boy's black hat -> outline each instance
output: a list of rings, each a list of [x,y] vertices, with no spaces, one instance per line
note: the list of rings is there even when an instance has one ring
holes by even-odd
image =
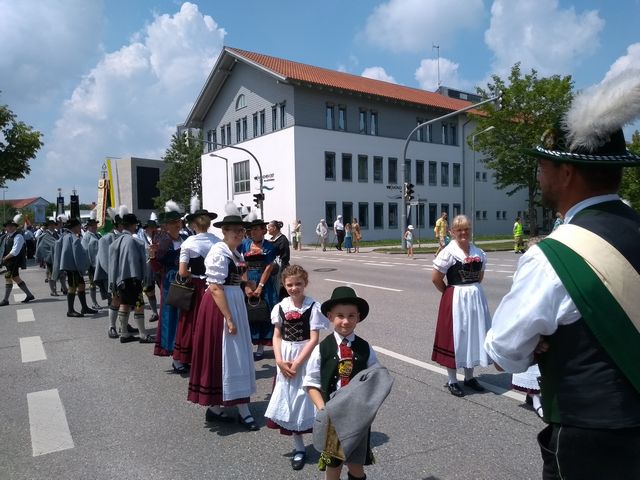
[[[323,303],[321,307],[322,313],[326,316],[329,311],[337,304],[349,304],[354,305],[358,308],[360,315],[360,321],[365,319],[369,312],[369,305],[367,301],[357,296],[355,291],[351,287],[345,286],[335,287],[332,293],[331,298]]]

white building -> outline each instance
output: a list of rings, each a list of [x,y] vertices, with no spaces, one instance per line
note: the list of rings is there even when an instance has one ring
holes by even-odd
[[[473,115],[462,114],[434,123],[417,132],[409,145],[403,180],[401,158],[406,137],[418,124],[466,107],[471,103],[461,99],[227,47],[223,49],[182,128],[200,128],[206,139],[202,160],[203,206],[220,214],[228,197],[238,204],[252,205],[260,187],[257,164],[247,153],[231,147],[248,149],[261,164],[265,196],[264,220],[278,219],[289,225],[297,219],[302,220],[305,242],[313,242],[316,223],[323,217],[331,225],[337,215],[342,214],[346,220],[358,217],[365,240],[400,238],[402,180],[414,184],[415,197],[420,203],[411,210],[406,222],[423,229],[422,238],[430,238],[436,220],[444,210],[451,216],[463,212],[473,219],[476,234],[511,233],[515,216],[526,209],[526,198],[522,192],[510,197],[494,187],[492,173],[483,167],[480,153],[476,154],[475,175],[472,152],[465,140],[475,129]],[[475,213],[471,213],[473,181],[475,185]]]

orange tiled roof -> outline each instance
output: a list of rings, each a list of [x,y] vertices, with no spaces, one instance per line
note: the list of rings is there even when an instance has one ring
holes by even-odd
[[[398,101],[417,104],[454,111],[469,106],[471,102],[452,98],[436,93],[346,73],[287,60],[234,48],[227,47],[226,50],[233,55],[243,58],[290,80],[370,95],[387,98]]]
[[[18,199],[7,199],[3,202],[0,198],[0,204],[5,204],[10,206],[16,209],[21,209],[26,207],[33,203],[41,197],[30,197],[32,198]]]

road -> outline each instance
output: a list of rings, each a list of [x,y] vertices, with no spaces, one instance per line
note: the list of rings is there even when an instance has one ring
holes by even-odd
[[[292,449],[290,440],[264,427],[263,413],[267,406],[274,370],[272,354],[256,365],[258,389],[250,407],[263,429],[248,433],[236,425],[217,426],[204,423],[204,409],[186,401],[187,378],[171,372],[169,359],[152,356],[153,345],[125,344],[106,338],[107,312],[86,318],[66,318],[66,299],[49,296],[42,269],[31,267],[21,274],[38,299],[26,305],[14,302],[0,309],[0,387],[2,392],[0,466],[0,479],[237,479],[298,479],[323,478],[314,465],[319,455],[309,445],[307,465],[301,472],[291,471],[289,460]],[[377,463],[366,470],[369,479],[416,479],[420,480],[540,478],[541,465],[535,437],[544,424],[523,404],[523,395],[507,390],[511,378],[490,368],[478,370],[479,379],[492,390],[455,399],[444,387],[446,379],[442,369],[430,360],[439,296],[430,281],[431,254],[412,260],[400,255],[310,250],[292,253],[292,262],[301,263],[311,274],[307,293],[320,301],[328,298],[335,285],[350,284],[370,303],[371,313],[356,331],[373,345],[381,362],[390,370],[396,382],[371,431]],[[492,312],[509,287],[518,257],[511,252],[490,253],[484,284]]]

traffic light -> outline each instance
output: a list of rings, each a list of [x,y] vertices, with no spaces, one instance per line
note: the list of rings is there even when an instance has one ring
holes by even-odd
[[[502,90],[498,90],[497,95],[497,97],[495,101],[495,110],[498,111],[502,109],[503,105],[503,97],[504,93]]]
[[[257,208],[259,208],[263,200],[264,202],[264,194],[262,193],[258,193],[253,195],[254,199],[254,203]]]
[[[411,183],[406,182],[404,185],[404,197],[406,201],[410,201],[414,199],[414,185]]]

